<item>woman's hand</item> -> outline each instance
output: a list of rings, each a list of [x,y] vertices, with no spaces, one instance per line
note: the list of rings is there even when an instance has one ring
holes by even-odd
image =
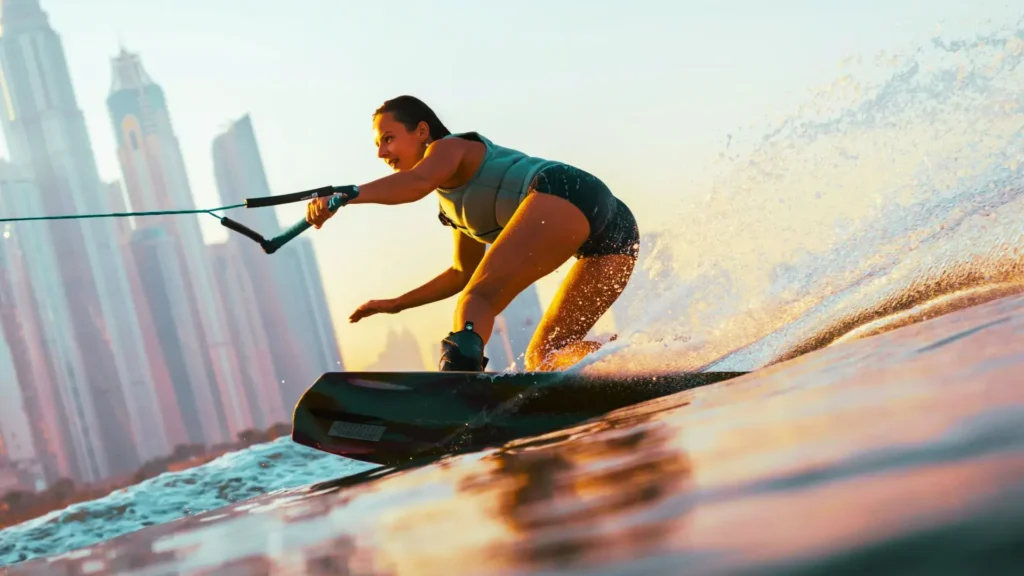
[[[323,197],[315,198],[307,204],[306,221],[313,225],[316,229],[320,229],[329,218],[335,214],[328,209],[329,197]]]
[[[397,299],[385,299],[383,300],[371,300],[365,303],[355,310],[350,316],[350,323],[354,323],[364,318],[378,313],[393,314],[401,311],[402,309]]]

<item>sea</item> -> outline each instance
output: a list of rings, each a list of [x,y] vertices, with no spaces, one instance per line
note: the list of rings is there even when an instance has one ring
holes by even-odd
[[[229,454],[194,469],[164,474],[93,501],[75,505],[0,531],[0,575],[334,574],[1024,574],[1024,19],[985,26],[969,37],[942,36],[899,53],[851,58],[830,82],[770,125],[739,132],[715,160],[712,183],[680,200],[674,223],[646,236],[639,265],[620,305],[619,336],[573,370],[601,375],[700,370],[751,371],[745,376],[624,409],[582,425],[414,469],[390,470],[313,451],[284,438]]]

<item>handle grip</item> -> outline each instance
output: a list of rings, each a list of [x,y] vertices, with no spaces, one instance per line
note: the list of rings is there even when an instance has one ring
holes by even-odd
[[[346,186],[328,186],[289,194],[245,199],[245,207],[251,208],[272,206],[330,196],[328,203],[328,209],[332,214],[360,194],[357,186],[348,185]],[[244,235],[260,244],[266,254],[272,254],[296,237],[312,226],[304,218],[280,234],[270,239],[265,238],[254,230],[236,221],[226,217],[221,217],[220,221],[222,225],[229,229]]]
[[[262,245],[266,240],[256,231],[238,222],[227,217],[220,217],[220,223],[227,228],[236,232],[240,233]]]
[[[260,242],[261,246],[266,254],[272,254],[278,250],[290,241],[304,232],[313,225],[303,218],[284,231],[280,234],[268,240],[264,240]],[[335,212],[349,200],[352,196],[346,196],[343,192],[332,196],[328,202],[328,209],[331,213]]]
[[[272,206],[301,201],[333,195],[336,191],[334,186],[327,186],[323,187],[299,192],[273,196],[250,198],[245,199],[245,208],[252,208]]]

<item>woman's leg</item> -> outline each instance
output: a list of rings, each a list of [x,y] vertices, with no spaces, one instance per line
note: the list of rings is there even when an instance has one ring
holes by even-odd
[[[529,194],[484,257],[459,300],[454,317],[453,333],[442,343],[442,370],[482,370],[483,348],[492,333],[495,318],[518,294],[574,256],[579,257],[539,325],[527,351],[526,369],[554,369],[574,362],[598,346],[581,341],[623,291],[635,265],[639,240],[636,222],[628,208],[614,197],[602,181],[589,174],[567,165],[541,171]],[[464,331],[468,323],[472,323],[473,332]],[[592,227],[600,232],[592,237]]]
[[[476,333],[486,342],[491,334],[495,318],[510,303],[513,298],[532,284],[552,272],[574,255],[590,234],[590,225],[582,212],[566,199],[549,194],[533,192],[528,195],[485,255],[463,292],[456,306],[453,331],[459,332],[467,322],[472,322]]]
[[[624,254],[584,257],[574,264],[548,308],[527,349],[525,367],[527,371],[563,369],[574,364],[588,354],[598,349],[601,344],[582,340],[622,293],[631,275],[636,262],[636,256]]]

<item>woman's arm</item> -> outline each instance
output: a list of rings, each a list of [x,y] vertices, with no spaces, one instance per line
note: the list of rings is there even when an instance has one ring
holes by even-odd
[[[466,286],[484,256],[486,246],[455,230],[455,261],[453,266],[425,284],[397,298],[382,300],[372,300],[365,303],[355,310],[349,318],[350,322],[357,322],[363,318],[380,313],[392,314],[408,309],[445,299],[458,293]]]
[[[458,139],[452,138],[434,141],[428,146],[423,159],[410,170],[395,173],[359,186],[359,194],[348,204],[370,203],[392,205],[414,202],[423,198],[454,176],[464,155],[465,147]]]
[[[425,284],[395,299],[399,311],[420,306],[442,300],[457,294],[466,286],[482,259],[486,249],[485,245],[470,238],[458,230],[453,230],[455,247],[453,266]]]

